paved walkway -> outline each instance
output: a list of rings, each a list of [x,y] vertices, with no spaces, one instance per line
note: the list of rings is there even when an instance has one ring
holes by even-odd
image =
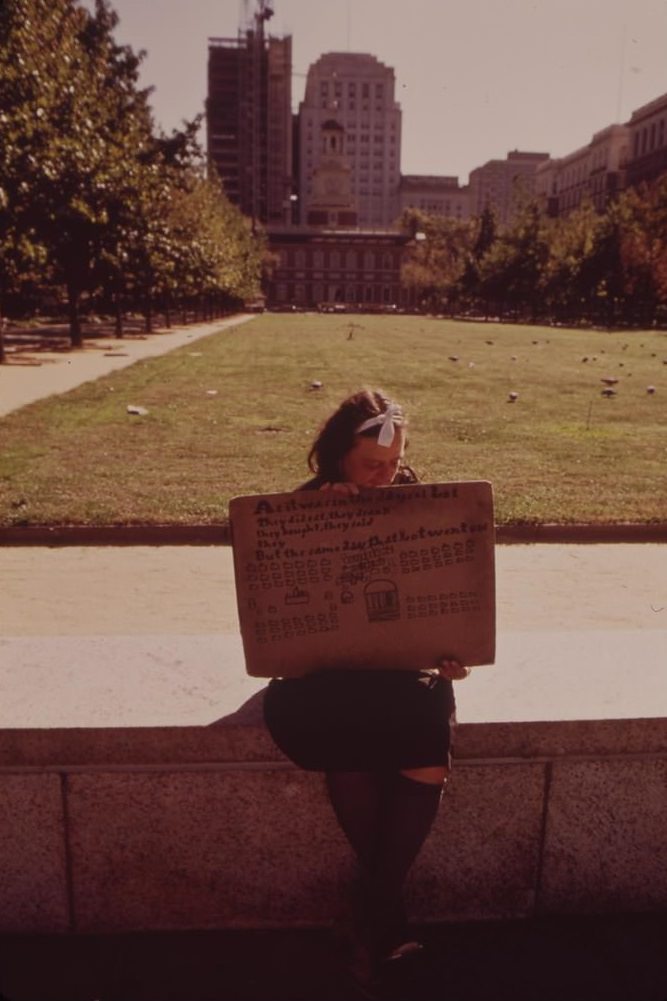
[[[0,612],[0,727],[207,724],[234,710],[266,682],[245,675],[238,625],[231,549],[227,547],[153,547],[0,548],[0,578],[4,583]],[[658,544],[542,545],[499,546],[496,551],[498,648],[495,667],[476,667],[470,678],[456,686],[461,722],[667,717],[667,577],[664,546]]]
[[[284,1001],[353,1001],[365,997],[340,978],[332,961],[329,935],[323,931],[280,931],[276,930],[81,936],[0,936],[0,996],[8,1001]],[[518,921],[436,925],[421,930],[427,950],[413,967],[389,970],[375,996],[392,1001],[667,1001],[667,951],[665,947],[666,915],[627,914],[591,917],[567,916]]]
[[[121,339],[109,334],[86,338],[84,348],[77,350],[29,350],[14,354],[8,353],[8,363],[0,366],[0,417],[23,406],[42,398],[67,391],[81,384],[130,365],[138,360],[163,354],[202,338],[252,319],[251,315],[244,314],[212,322],[158,329],[154,334],[131,334]]]

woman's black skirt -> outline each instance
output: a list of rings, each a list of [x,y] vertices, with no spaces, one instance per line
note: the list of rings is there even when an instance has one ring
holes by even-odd
[[[265,691],[264,708],[266,723],[276,744],[294,763],[307,770],[393,770],[442,765],[449,766],[453,726],[455,721],[455,705],[452,682],[428,671],[330,670],[295,679],[274,679]]]

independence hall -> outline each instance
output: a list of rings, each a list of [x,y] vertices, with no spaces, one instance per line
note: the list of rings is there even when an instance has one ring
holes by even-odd
[[[371,311],[411,306],[410,290],[401,287],[401,267],[403,250],[410,237],[399,232],[361,230],[321,231],[308,227],[295,227],[280,231],[272,230],[269,235],[270,249],[276,260],[267,290],[267,302],[278,307],[292,305],[298,308],[332,308]]]

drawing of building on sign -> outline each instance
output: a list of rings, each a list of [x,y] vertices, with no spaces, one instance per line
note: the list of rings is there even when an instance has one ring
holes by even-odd
[[[399,594],[397,586],[392,581],[381,579],[370,581],[364,588],[364,594],[369,622],[378,622],[396,619],[400,618]]]
[[[292,590],[288,591],[285,596],[285,605],[307,604],[310,600],[310,595],[308,591],[299,588],[295,586]]]

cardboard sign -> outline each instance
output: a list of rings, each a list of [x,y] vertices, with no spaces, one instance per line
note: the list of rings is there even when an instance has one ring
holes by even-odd
[[[469,665],[492,663],[495,653],[494,519],[491,483],[483,481],[438,484],[419,484],[364,490],[354,498],[333,492],[304,491],[234,498],[230,505],[238,609],[248,674],[263,677],[295,677],[326,668],[418,670],[433,667],[445,656]]]

